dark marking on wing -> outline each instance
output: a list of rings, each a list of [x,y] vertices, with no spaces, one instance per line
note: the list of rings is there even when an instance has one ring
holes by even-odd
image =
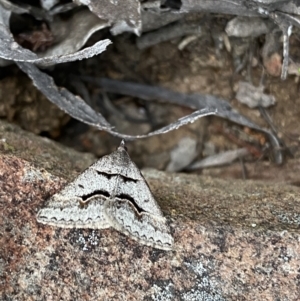
[[[136,209],[139,214],[145,212],[145,210],[144,210],[140,207],[138,205],[134,199],[130,196],[126,194],[123,193],[121,194],[116,195],[116,198],[118,198],[122,200],[126,200],[130,202]]]
[[[104,176],[108,179],[111,179],[113,177],[120,176],[126,184],[126,182],[133,182],[135,183],[139,181],[136,179],[132,179],[134,178],[127,177],[121,174],[111,173],[109,173],[101,171],[96,170],[97,174],[100,175]]]
[[[112,174],[101,171],[96,170],[97,174],[100,175],[104,176],[108,179],[110,179],[115,176],[118,176],[118,174]]]
[[[85,201],[90,198],[94,196],[101,195],[101,196],[110,197],[110,194],[108,192],[101,190],[96,190],[91,193],[81,196],[82,200]]]
[[[122,175],[119,176],[122,177],[122,178],[124,182],[125,183],[132,182],[136,183],[139,181],[137,179],[133,179],[128,177],[126,177]]]

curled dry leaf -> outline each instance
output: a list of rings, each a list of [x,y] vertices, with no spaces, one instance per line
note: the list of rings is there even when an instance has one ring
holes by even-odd
[[[74,50],[75,47],[70,47],[70,40],[66,39],[62,44],[60,50],[73,49],[73,52],[69,53],[58,53],[55,47],[51,54],[55,55],[40,57],[35,53],[29,50],[22,47],[17,43],[15,41],[10,31],[9,26],[9,20],[11,15],[11,11],[5,8],[0,4],[0,57],[7,60],[35,63],[43,66],[47,66],[55,64],[67,62],[89,58],[98,54],[106,50],[106,47],[112,42],[108,39],[98,42],[92,46],[76,52],[74,52],[83,46],[87,39],[93,32],[91,29],[86,36],[79,41],[77,39],[77,45],[77,49]],[[97,24],[93,29],[100,29],[107,25],[102,21],[101,25]],[[72,40],[73,44],[75,42]]]
[[[113,135],[126,140],[133,140],[137,138],[144,138],[169,132],[189,123],[193,123],[198,119],[202,117],[216,114],[216,109],[205,108],[194,112],[191,114],[181,118],[177,121],[148,134],[134,136],[130,135],[126,135],[113,130],[113,128],[100,113],[96,112],[89,106],[85,103],[83,99],[78,96],[76,96],[64,88],[58,88],[51,77],[41,71],[33,64],[21,62],[16,62],[20,69],[26,73],[32,80],[34,84],[49,100],[75,119],[79,120],[87,124],[97,127],[98,129],[106,131]]]
[[[83,4],[88,6],[91,11],[101,19],[107,20],[112,27],[111,32],[115,35],[128,31],[134,32],[135,34],[140,35],[142,26],[141,19],[141,6],[139,0],[124,0],[120,1],[116,0],[100,0],[102,1],[94,0],[73,0],[77,3]]]
[[[108,22],[100,19],[88,10],[84,9],[75,13],[68,19],[64,19],[58,16],[55,16],[50,24],[50,28],[52,33],[55,38],[55,44],[44,52],[38,55],[41,57],[63,56],[67,54],[72,54],[82,48],[93,33],[102,29],[108,26]]]
[[[97,113],[90,107],[79,97],[74,95],[65,89],[63,88],[59,88],[56,86],[52,77],[41,71],[33,64],[20,62],[16,62],[20,69],[28,75],[32,80],[34,84],[49,100],[71,116],[77,119],[90,125],[93,125],[101,127],[105,130],[111,129],[109,124],[101,114]]]
[[[9,26],[9,21],[11,14],[11,10],[7,9],[0,3],[0,56],[1,58],[14,61],[18,60],[27,61],[38,59],[37,55],[29,50],[23,48],[15,42],[13,36],[10,31]]]
[[[278,138],[269,130],[259,126],[234,110],[230,104],[225,100],[212,95],[194,94],[185,94],[172,91],[168,89],[156,86],[153,87],[148,85],[138,84],[129,82],[125,82],[103,78],[101,79],[97,79],[89,77],[80,77],[84,80],[95,83],[107,91],[113,92],[118,91],[118,93],[140,98],[146,100],[160,99],[175,104],[199,110],[206,108],[210,108],[215,109],[215,115],[241,125],[247,127],[257,130],[266,134],[269,139],[273,149],[274,160],[277,164],[281,164],[283,161],[283,155]]]

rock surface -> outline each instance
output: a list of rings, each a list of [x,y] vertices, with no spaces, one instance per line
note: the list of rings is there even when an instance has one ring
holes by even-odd
[[[232,180],[228,181],[200,176],[181,174],[170,174],[147,169],[144,174],[171,227],[175,242],[174,251],[167,252],[141,245],[113,229],[100,230],[62,229],[36,223],[36,212],[43,206],[43,202],[94,160],[91,156],[74,152],[47,140],[25,133],[14,126],[1,123],[0,128],[0,206],[1,210],[0,229],[0,300],[181,300],[198,301],[249,300],[300,300],[300,294],[300,188],[293,186],[252,181]]]

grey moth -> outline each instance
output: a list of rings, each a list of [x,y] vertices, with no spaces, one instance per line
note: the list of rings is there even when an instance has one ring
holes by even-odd
[[[66,228],[80,228],[103,229],[111,227],[121,232],[139,242],[159,249],[168,250],[172,250],[173,240],[168,225],[145,180],[137,166],[132,162],[127,152],[124,141],[123,140],[117,150],[112,153],[101,158],[82,173],[77,178],[58,193],[52,196],[47,202],[45,208],[40,209],[37,215],[37,221],[44,224]]]

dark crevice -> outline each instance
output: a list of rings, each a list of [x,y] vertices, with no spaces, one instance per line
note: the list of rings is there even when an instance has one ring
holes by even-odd
[[[138,212],[139,213],[145,212],[145,210],[144,210],[140,207],[138,205],[132,197],[126,194],[122,193],[123,194],[118,194],[116,197],[120,199],[129,201],[136,209]]]
[[[171,8],[176,10],[180,10],[180,9],[182,5],[182,1],[180,0],[166,0],[165,2],[164,0],[164,4],[163,2],[162,8],[166,7],[167,8]]]
[[[99,195],[107,197],[110,197],[110,194],[108,192],[101,190],[95,190],[95,191],[89,194],[84,195],[81,197],[83,201],[85,201],[91,197]]]

